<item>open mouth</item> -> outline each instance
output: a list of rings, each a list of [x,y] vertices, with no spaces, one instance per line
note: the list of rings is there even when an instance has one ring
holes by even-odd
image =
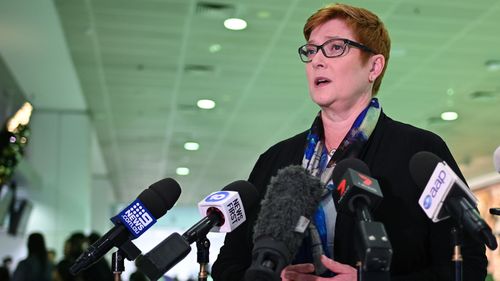
[[[326,78],[318,77],[320,78],[316,78],[314,82],[316,86],[320,86],[325,85],[331,82],[332,81]]]

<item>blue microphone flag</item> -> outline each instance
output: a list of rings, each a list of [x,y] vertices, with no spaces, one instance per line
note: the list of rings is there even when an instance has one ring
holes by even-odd
[[[120,223],[127,227],[127,228],[134,238],[134,239],[140,236],[150,228],[157,220],[138,198],[129,205],[129,206],[124,209],[117,215],[110,220],[116,225]]]

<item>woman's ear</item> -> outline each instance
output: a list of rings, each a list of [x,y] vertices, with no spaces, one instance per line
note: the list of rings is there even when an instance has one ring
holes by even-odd
[[[369,75],[369,80],[370,82],[374,82],[379,76],[382,72],[384,68],[385,62],[385,57],[381,54],[376,54],[370,58],[368,63],[371,64],[371,67]]]

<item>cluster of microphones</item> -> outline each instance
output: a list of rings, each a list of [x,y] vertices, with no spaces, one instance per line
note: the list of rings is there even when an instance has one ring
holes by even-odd
[[[248,213],[259,203],[259,196],[256,189],[251,183],[241,180],[229,184],[220,191],[211,193],[197,205],[204,217],[183,234],[173,233],[143,256],[131,241],[144,233],[175,204],[181,193],[181,188],[175,180],[168,178],[156,182],[140,193],[137,199],[112,219],[115,226],[88,248],[69,269],[75,275],[93,265],[114,247],[118,248],[128,260],[136,260],[137,268],[152,280],[157,280],[189,254],[192,243],[206,237],[209,231],[230,233],[245,221]],[[254,227],[253,240],[252,263],[245,275],[246,280],[279,281],[281,271],[292,262],[303,240],[314,213],[323,195],[323,184],[300,166],[290,166],[282,169],[271,180],[260,206],[260,210]],[[336,188],[332,193],[337,212],[351,215],[358,220],[356,249],[362,272],[389,273],[392,255],[392,248],[383,224],[373,220],[372,213],[384,198],[377,180],[371,177],[367,165],[359,159],[351,158],[338,162],[332,175],[332,180]],[[409,167],[413,180],[423,191],[418,203],[434,223],[451,217],[473,237],[493,250],[497,247],[497,242],[489,227],[476,210],[477,200],[465,184],[441,158],[429,152],[419,152],[412,157]],[[319,261],[322,243],[312,244],[312,251],[316,273],[321,274],[326,270]],[[500,173],[500,146],[495,153],[495,166]]]

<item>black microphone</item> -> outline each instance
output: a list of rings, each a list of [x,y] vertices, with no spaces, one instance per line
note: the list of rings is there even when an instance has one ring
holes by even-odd
[[[377,208],[383,198],[383,195],[377,180],[369,176],[370,172],[368,166],[361,160],[354,158],[348,158],[337,163],[332,174],[332,181],[336,188],[332,193],[333,198],[336,208],[339,213],[344,213],[357,216],[359,220],[368,221],[373,221],[371,211]]]
[[[495,238],[492,233],[490,228],[480,216],[476,208],[477,200],[473,194],[467,186],[445,162],[433,153],[425,151],[417,152],[411,159],[409,167],[411,176],[416,184],[424,190],[419,200],[419,204],[427,215],[434,223],[445,219],[451,216],[473,237],[478,241],[484,244],[492,250],[496,249],[497,243]]]
[[[170,178],[166,178],[151,185],[149,188],[142,191],[135,201],[117,215],[112,220],[115,226],[89,247],[85,252],[80,255],[70,269],[70,272],[75,275],[91,266],[106,254],[113,247],[136,247],[131,244],[130,240],[140,236],[155,223],[157,218],[159,218],[165,214],[167,210],[171,209],[179,197],[181,192],[179,184],[174,180]],[[129,259],[134,259],[140,252],[127,257]]]
[[[300,166],[289,166],[278,171],[277,175],[272,178],[264,198],[261,204],[261,209],[254,228],[254,247],[252,253],[252,263],[246,272],[245,279],[249,281],[268,280],[280,280],[280,274],[284,267],[290,264],[302,242],[304,234],[315,211],[320,201],[323,189],[319,179],[310,175]]]
[[[353,216],[358,219],[356,226],[357,233],[355,247],[361,271],[359,273],[362,280],[389,280],[389,272],[393,254],[392,247],[384,226],[381,222],[373,221],[372,211],[375,210],[383,199],[383,195],[377,180],[371,177],[368,166],[361,160],[354,158],[350,158],[339,161],[332,172],[332,180],[336,188],[332,193],[333,199],[338,212]]]
[[[191,249],[190,244],[206,236],[209,231],[222,232],[230,232],[243,223],[246,219],[246,215],[250,209],[254,207],[258,200],[258,194],[256,188],[250,183],[246,181],[240,180],[232,183],[223,188],[222,191],[215,192],[209,195],[198,204],[200,212],[205,217],[185,232],[182,236],[177,233],[172,234],[161,242],[145,255],[141,256],[137,259],[137,268],[148,276],[152,280],[156,280],[187,256]]]

